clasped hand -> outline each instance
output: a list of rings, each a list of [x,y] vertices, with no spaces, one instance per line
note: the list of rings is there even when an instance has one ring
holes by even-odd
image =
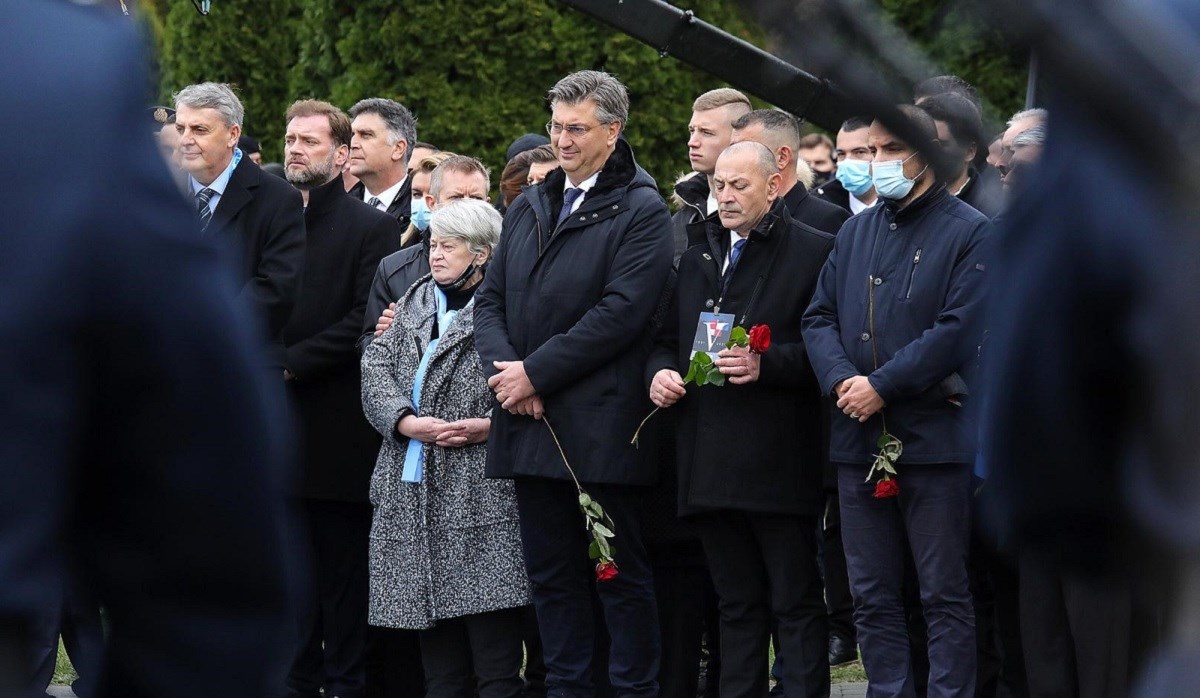
[[[511,413],[541,419],[544,413],[544,405],[526,374],[522,361],[493,361],[494,366],[499,372],[488,379],[488,386],[495,394],[503,409]]]
[[[432,417],[419,417],[410,414],[401,419],[397,425],[397,431],[405,437],[426,443],[432,443],[441,447],[460,447],[486,441],[490,430],[491,419],[481,418],[471,418],[454,421],[447,421]]]
[[[835,389],[838,396],[837,406],[845,414],[853,419],[864,422],[884,407],[885,403],[873,387],[867,377],[859,375],[848,378],[837,385]]]

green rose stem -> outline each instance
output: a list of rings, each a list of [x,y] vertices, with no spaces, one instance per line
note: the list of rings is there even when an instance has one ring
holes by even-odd
[[[615,549],[608,540],[615,537],[613,522],[600,505],[584,490],[568,460],[560,441],[548,417],[543,415],[542,421],[547,427],[577,490],[579,507],[585,518],[585,527],[592,539],[589,549],[589,557],[597,562],[597,578],[601,581],[606,581],[616,576],[616,565],[613,557]]]

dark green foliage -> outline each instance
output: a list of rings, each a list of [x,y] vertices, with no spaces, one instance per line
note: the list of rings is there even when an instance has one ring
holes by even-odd
[[[691,102],[699,93],[722,85],[712,78],[552,0],[448,1],[404,4],[397,0],[219,0],[208,17],[201,17],[187,0],[148,0],[147,5],[162,21],[161,99],[187,84],[208,79],[235,83],[247,109],[246,130],[260,139],[267,160],[279,160],[286,107],[296,98],[322,98],[346,108],[365,96],[386,96],[401,101],[419,116],[418,137],[448,149],[482,158],[498,177],[507,144],[525,132],[541,133],[549,114],[544,94],[561,76],[578,69],[595,68],[615,73],[631,90],[631,117],[626,134],[642,164],[667,192],[677,174],[688,169],[685,141]],[[956,9],[944,13],[938,0],[877,0],[888,14],[940,64],[978,85],[993,106],[991,117],[1005,116],[1018,106],[1024,79],[1024,61],[999,50],[995,33],[973,31]],[[762,36],[743,16],[734,0],[694,0],[674,4],[695,11],[698,17],[760,46]]]

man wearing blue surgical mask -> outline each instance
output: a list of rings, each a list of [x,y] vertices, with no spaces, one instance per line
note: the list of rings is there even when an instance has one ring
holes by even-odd
[[[861,117],[852,117],[843,123],[836,137],[835,157],[837,162],[834,181],[827,182],[816,190],[818,196],[856,214],[874,205],[877,199],[870,172],[871,153],[868,147],[869,120]]]
[[[986,217],[950,193],[926,156],[876,120],[868,127],[872,182],[881,204],[849,219],[839,234],[802,323],[805,344],[822,389],[837,402],[832,415],[830,458],[837,468],[842,534],[860,648],[873,696],[912,696],[914,678],[902,597],[904,542],[912,550],[928,632],[929,697],[974,695],[976,671],[975,620],[966,567],[974,430],[961,409],[971,392],[963,378],[977,353],[984,291]],[[931,153],[936,148],[937,128],[929,114],[913,105],[897,107]],[[885,434],[899,441],[901,450],[891,472],[871,471]]]

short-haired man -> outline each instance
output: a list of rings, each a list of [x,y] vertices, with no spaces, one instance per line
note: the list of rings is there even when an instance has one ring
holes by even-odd
[[[286,682],[295,695],[312,696],[322,689],[330,696],[362,695],[365,679],[363,656],[367,624],[367,550],[372,513],[367,487],[378,451],[378,438],[361,411],[359,356],[355,349],[373,273],[380,260],[397,247],[397,220],[345,193],[340,172],[349,156],[350,120],[340,109],[324,101],[302,100],[288,108],[284,155],[287,179],[304,196],[308,259],[304,269],[298,301],[283,334],[286,347],[285,376],[302,438],[297,450],[301,460],[300,509],[305,520],[307,575],[313,582],[310,596],[301,599],[297,611],[300,636]]]
[[[1015,113],[1007,123],[1008,127],[1001,137],[1001,151],[997,161],[996,168],[1002,177],[1006,175],[1013,155],[1013,140],[1023,132],[1040,125],[1044,126],[1048,122],[1049,112],[1043,108],[1034,108]]]
[[[398,102],[383,98],[368,98],[358,102],[348,111],[352,122],[352,133],[349,164],[349,172],[359,180],[359,184],[349,190],[351,195],[380,210],[384,210],[399,221],[401,232],[408,227],[411,215],[411,181],[407,174],[412,148],[417,141],[416,119],[408,109]]]
[[[430,272],[428,246],[429,235],[427,231],[419,237],[420,244],[412,245],[384,257],[378,264],[367,302],[364,329],[358,344],[360,351],[365,351],[366,346],[389,326],[394,318],[394,306],[413,283]],[[464,198],[469,198],[487,201],[490,187],[489,171],[477,158],[454,154],[439,165],[431,174],[429,190],[425,196],[425,202],[431,213],[440,206]]]
[[[740,117],[734,122],[731,143],[751,140],[761,143],[771,149],[776,158],[782,180],[781,196],[790,214],[794,219],[824,232],[836,234],[848,217],[846,211],[811,194],[799,180],[798,166],[799,132],[798,122],[790,114],[777,110],[755,110]]]
[[[408,162],[410,167],[421,160],[432,155],[442,152],[440,148],[430,143],[424,142],[415,142],[412,148]]]
[[[1046,124],[1039,124],[1028,129],[1013,137],[1011,145],[1011,154],[1006,172],[1003,178],[1003,185],[1010,197],[1027,183],[1033,167],[1041,157],[1048,131]]]
[[[176,94],[176,129],[180,136],[179,151],[182,167],[190,173],[189,194],[204,232],[227,240],[238,252],[238,279],[244,284],[241,295],[253,306],[266,327],[270,360],[282,367],[284,356],[282,329],[289,320],[298,294],[305,254],[305,233],[302,196],[286,182],[263,171],[237,148],[245,109],[229,85],[209,82],[188,86]]]
[[[914,680],[901,591],[905,539],[912,550],[929,637],[929,696],[973,695],[976,676],[976,646],[973,604],[967,574],[970,487],[976,439],[959,405],[966,392],[961,376],[977,354],[984,288],[986,216],[949,194],[923,153],[894,135],[878,119],[869,128],[874,186],[885,203],[849,220],[824,268],[812,303],[804,317],[804,340],[823,393],[836,396],[829,457],[837,464],[844,544],[860,645],[872,690],[887,696],[911,695]],[[923,149],[936,148],[936,128],[930,115],[914,105],[899,105],[898,110],[920,136]],[[886,433],[903,444],[895,474],[870,470]]]
[[[927,97],[918,105],[933,118],[938,134],[938,141],[945,156],[950,170],[944,174],[949,192],[992,219],[1002,208],[1002,188],[995,173],[980,173],[973,165],[977,155],[982,127],[980,113],[973,103],[959,94],[948,92]]]
[[[652,576],[636,513],[646,485],[654,484],[657,468],[629,442],[649,406],[642,381],[649,344],[649,324],[672,268],[671,219],[653,178],[636,164],[630,145],[619,137],[629,118],[626,86],[607,73],[585,70],[565,76],[548,93],[552,113],[547,129],[561,166],[516,200],[505,218],[502,241],[475,300],[476,345],[498,402],[488,443],[488,477],[514,477],[525,557],[543,642],[550,696],[593,696],[595,639],[593,595],[598,594],[611,642],[608,651],[609,680],[617,696],[658,696],[660,639]],[[587,562],[590,541],[579,506],[579,496],[563,458],[614,524],[615,579]]]
[[[829,695],[826,612],[817,560],[817,527],[823,507],[823,456],[822,403],[800,332],[800,322],[834,237],[793,220],[780,195],[783,185],[775,153],[764,144],[750,141],[730,145],[719,157],[713,175],[720,219],[707,222],[705,241],[690,248],[680,261],[677,288],[645,374],[651,400],[662,409],[678,403],[679,515],[689,517],[702,542],[720,603],[721,695],[765,696],[769,685],[765,667],[772,628],[776,628],[784,684],[789,695]],[[716,365],[729,381],[725,387],[683,387],[698,323],[716,322]],[[743,348],[722,349],[734,324],[747,328],[761,324],[772,328],[772,344],[760,355]]]
[[[955,94],[968,100],[978,110],[982,113],[982,105],[977,89],[961,77],[954,75],[942,75],[929,78],[918,83],[914,86],[913,97],[914,104],[920,106],[930,97],[945,94]]]
[[[811,133],[802,137],[799,142],[798,149],[799,156],[808,166],[814,175],[813,186],[820,186],[833,179],[836,168],[836,162],[834,158],[834,143],[828,136],[822,133]]]
[[[693,113],[688,125],[689,137],[687,143],[691,168],[695,174],[677,183],[673,189],[682,205],[672,218],[675,247],[675,263],[692,243],[689,237],[694,237],[696,243],[703,240],[703,221],[716,217],[717,205],[713,195],[711,176],[718,156],[730,142],[733,121],[753,109],[748,97],[739,91],[729,88],[718,88],[698,96],[693,104]],[[689,236],[689,226],[695,226],[693,235]]]
[[[855,215],[872,206],[878,201],[871,175],[871,152],[868,147],[868,140],[870,120],[862,117],[851,117],[842,124],[836,137],[835,155],[838,165],[834,180],[817,189],[819,195],[825,200],[835,204]]]

